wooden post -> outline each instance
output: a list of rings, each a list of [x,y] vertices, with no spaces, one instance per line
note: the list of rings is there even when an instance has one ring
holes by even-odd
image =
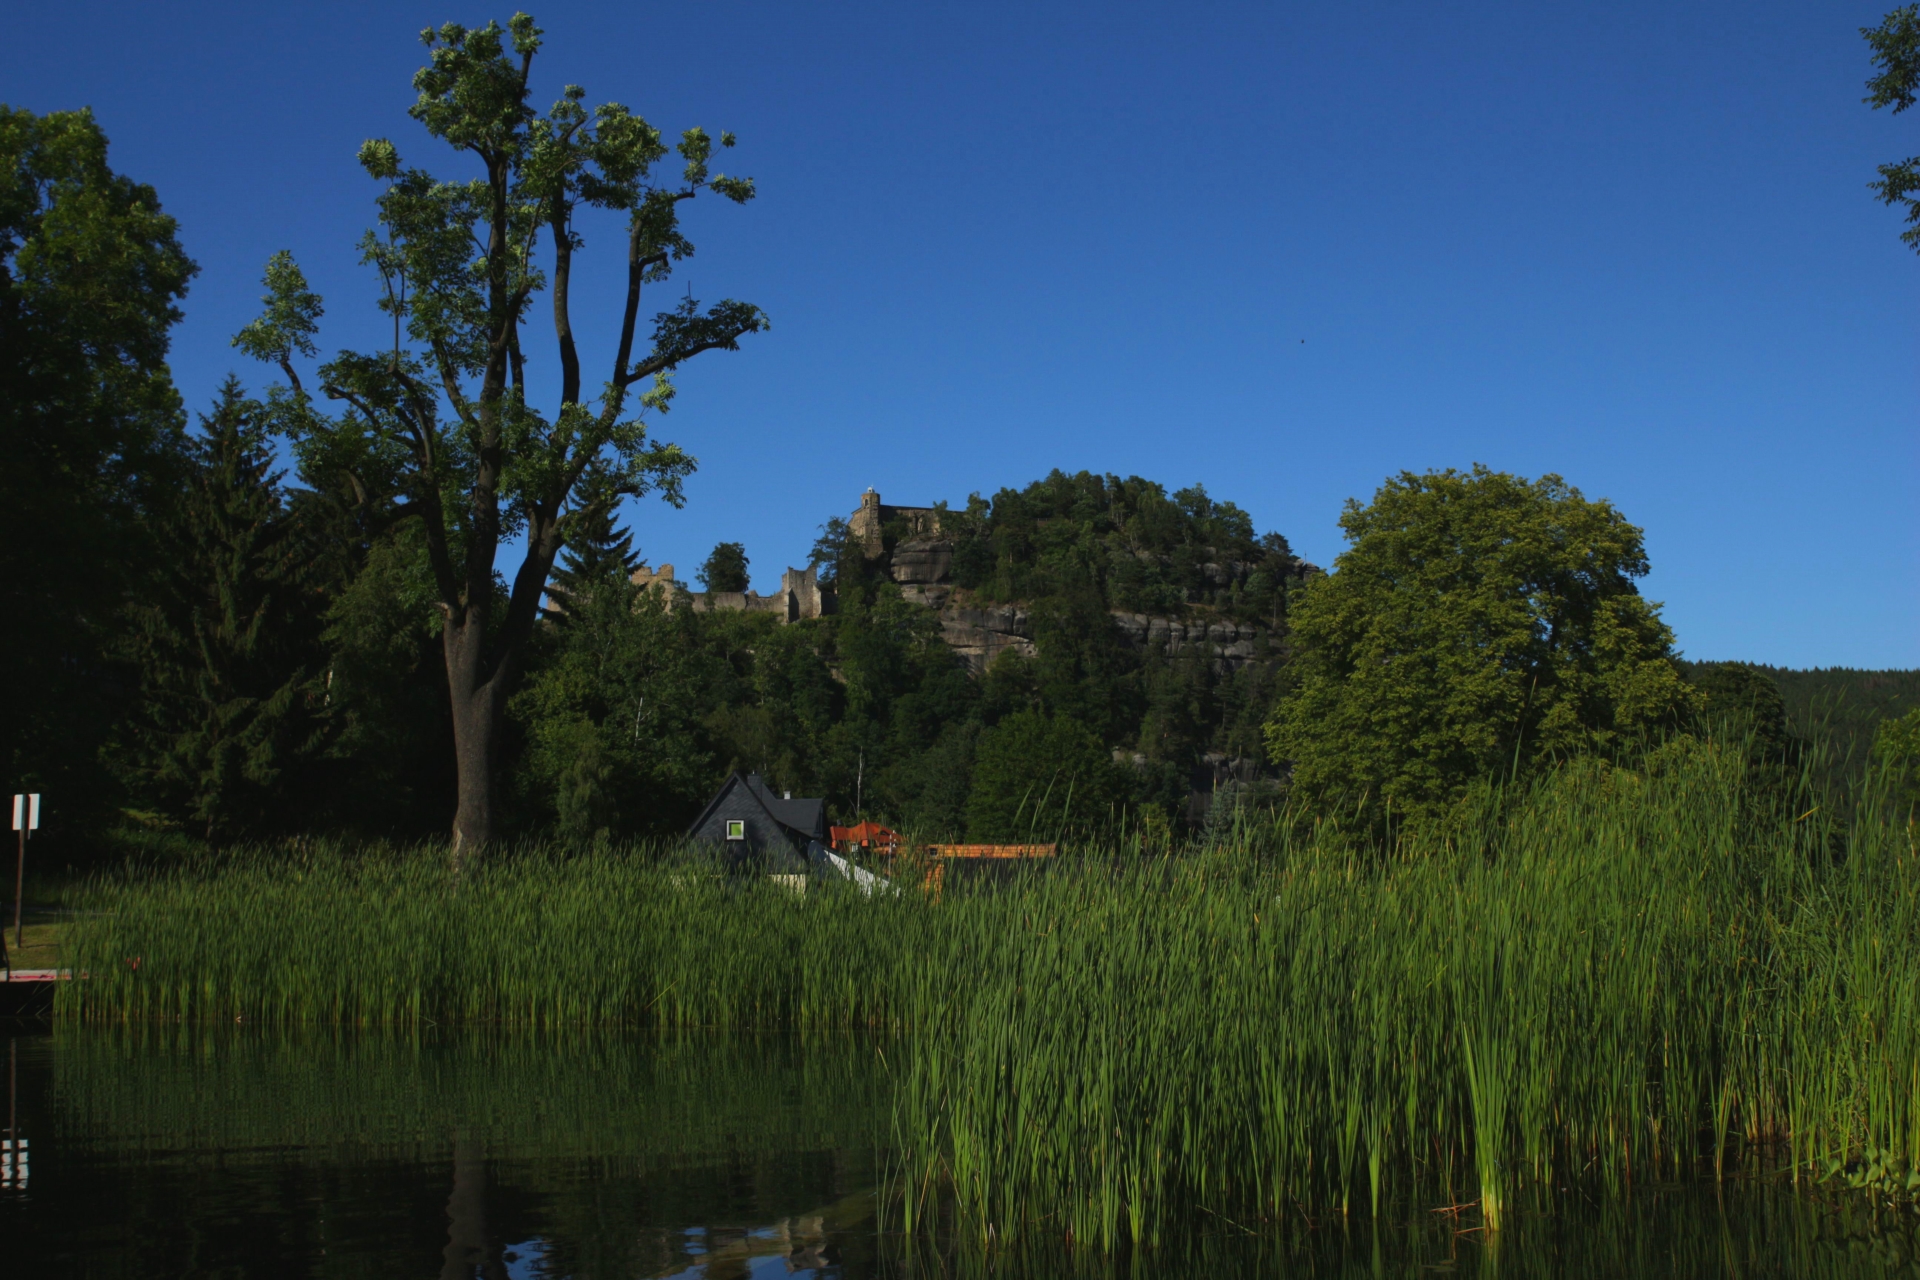
[[[15,945],[16,950],[24,950],[22,909],[23,901],[24,861],[27,833],[24,823],[17,823],[18,831],[18,848],[16,868],[15,923],[16,940]]]
[[[14,796],[13,826],[18,834],[18,848],[16,869],[15,921],[16,949],[24,950],[23,923],[24,858],[29,831],[38,827],[40,793],[21,794],[17,792]]]

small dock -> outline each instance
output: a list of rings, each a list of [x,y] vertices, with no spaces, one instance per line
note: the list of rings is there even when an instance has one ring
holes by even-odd
[[[27,1018],[44,1016],[51,1011],[55,992],[59,983],[73,980],[71,969],[0,969],[0,1018]]]

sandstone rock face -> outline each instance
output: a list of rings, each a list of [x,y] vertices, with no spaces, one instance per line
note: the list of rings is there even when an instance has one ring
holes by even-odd
[[[1115,612],[1112,618],[1131,647],[1142,651],[1157,647],[1172,656],[1192,647],[1211,646],[1216,663],[1235,668],[1248,664],[1257,657],[1257,643],[1263,629],[1223,620],[1183,620],[1132,613]]]
[[[950,575],[954,548],[951,542],[933,538],[918,538],[900,543],[895,547],[892,557],[890,571],[893,581],[900,584],[928,584],[945,582]]]
[[[1012,606],[965,607],[951,606],[941,610],[942,639],[965,662],[971,674],[978,676],[1002,653],[1011,650],[1029,659],[1036,654],[1028,611]]]
[[[901,597],[904,601],[937,610],[942,609],[953,593],[953,588],[945,584],[908,584],[901,587]]]

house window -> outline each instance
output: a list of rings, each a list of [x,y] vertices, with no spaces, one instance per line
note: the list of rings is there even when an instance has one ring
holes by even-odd
[[[745,820],[734,819],[726,821],[726,839],[731,840],[745,840]]]

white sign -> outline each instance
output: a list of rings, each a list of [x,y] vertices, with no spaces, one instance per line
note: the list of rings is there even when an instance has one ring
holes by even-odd
[[[40,793],[21,794],[16,793],[13,798],[12,831],[37,830],[40,824]]]

